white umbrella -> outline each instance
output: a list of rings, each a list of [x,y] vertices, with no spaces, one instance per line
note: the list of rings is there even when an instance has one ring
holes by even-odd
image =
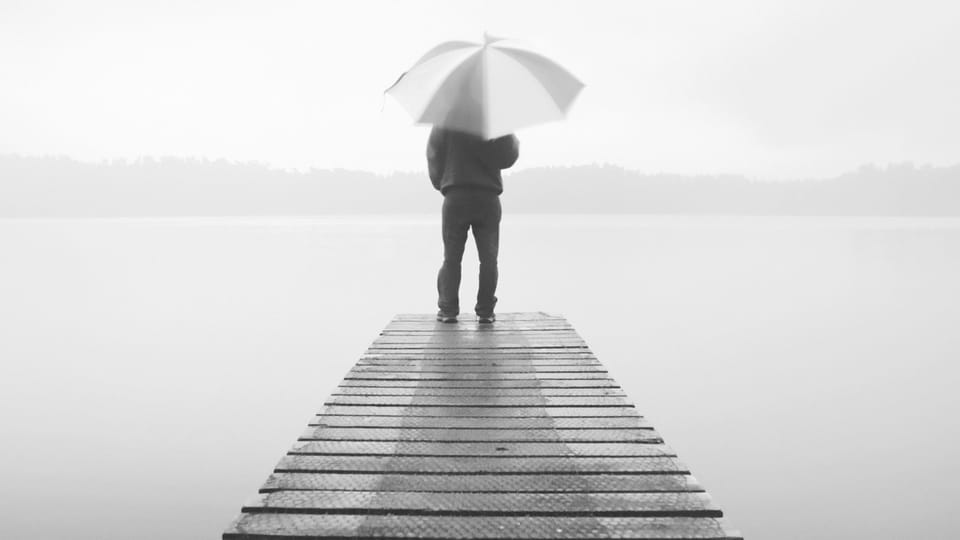
[[[520,128],[563,119],[574,100],[584,86],[578,79],[554,61],[510,40],[485,36],[484,43],[453,41],[442,43],[428,52],[394,83],[386,92],[399,102],[417,123],[435,125],[475,134],[490,139],[512,133]]]

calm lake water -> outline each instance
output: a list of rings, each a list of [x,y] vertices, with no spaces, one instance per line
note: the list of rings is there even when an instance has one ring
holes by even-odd
[[[953,504],[960,473],[960,367],[960,219],[595,217],[511,216],[508,207],[502,231],[500,311],[545,311],[565,315],[726,512],[731,522],[751,539],[956,538],[960,517]],[[441,258],[438,219],[425,217],[139,219],[135,220],[0,220],[0,478],[4,479],[0,538],[179,539],[215,538],[267,475],[340,379],[395,313],[435,311],[435,273]],[[462,297],[467,307],[476,290],[476,255],[468,251]]]

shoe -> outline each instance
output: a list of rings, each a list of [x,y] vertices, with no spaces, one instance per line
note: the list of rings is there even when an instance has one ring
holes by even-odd
[[[495,320],[495,316],[494,314],[490,314],[488,315],[478,315],[478,323],[485,324],[490,324],[494,322]]]
[[[457,323],[457,316],[455,315],[444,314],[442,311],[437,313],[437,321],[444,323]]]

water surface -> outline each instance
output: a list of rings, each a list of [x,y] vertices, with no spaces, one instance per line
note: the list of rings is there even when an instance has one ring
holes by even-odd
[[[750,538],[953,538],[960,521],[950,505],[959,476],[960,430],[956,421],[960,346],[960,221],[951,219],[514,216],[506,204],[501,249],[500,311],[546,311],[566,316],[739,528]],[[433,312],[435,275],[442,254],[436,217],[417,217],[140,219],[136,220],[0,220],[0,420],[5,428],[0,453],[5,518],[0,521],[2,538],[214,538],[256,490],[320,404],[395,312]],[[475,295],[476,254],[467,251],[462,306]]]

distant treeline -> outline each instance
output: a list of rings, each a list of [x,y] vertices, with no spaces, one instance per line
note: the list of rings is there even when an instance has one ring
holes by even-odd
[[[301,172],[272,169],[265,164],[173,158],[87,163],[65,158],[0,156],[0,217],[74,217],[244,215],[302,215],[340,213],[429,213],[438,211],[440,199],[423,173],[400,173],[387,176],[352,170],[313,170]],[[603,213],[791,215],[891,215],[960,216],[960,165],[945,167],[915,166],[909,163],[885,167],[867,166],[832,179],[765,182],[738,176],[689,176],[662,174],[643,174],[614,166],[590,166],[535,168],[505,174],[504,206],[514,213]]]

